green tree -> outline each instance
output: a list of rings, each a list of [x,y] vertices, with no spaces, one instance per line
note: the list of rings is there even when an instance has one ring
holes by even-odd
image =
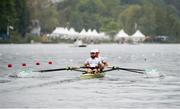
[[[105,32],[109,35],[110,35],[113,40],[113,36],[119,31],[120,27],[120,26],[117,22],[112,19],[113,20],[108,20],[104,22],[104,24],[101,28],[100,30]]]
[[[10,26],[14,26],[17,20],[17,14],[15,6],[15,1],[11,0],[1,0],[0,7],[0,14],[1,12],[0,19],[0,34],[6,34],[7,30],[7,26],[12,25]]]
[[[141,6],[137,5],[131,5],[121,13],[120,14],[119,18],[120,18],[121,21],[124,29],[130,34],[134,33],[135,31],[135,25],[138,21],[141,16],[142,12],[141,11]]]
[[[22,34],[20,35],[24,37],[25,37],[25,36],[28,31],[29,24],[30,22],[29,15],[29,11],[27,7],[26,0],[16,0],[16,5],[17,19],[16,25],[18,33]]]
[[[47,8],[42,10],[40,14],[38,20],[39,18],[42,29],[42,32],[47,33],[52,32],[53,29],[59,25],[59,20],[58,13],[55,7],[51,6],[52,7],[47,7]]]
[[[142,10],[142,14],[137,23],[137,28],[141,30],[143,32],[148,35],[156,35],[156,30],[157,26],[156,21],[155,15],[156,16],[154,8],[156,7],[149,1],[143,1],[142,5],[142,9],[140,10]]]
[[[43,33],[51,32],[55,27],[59,25],[59,12],[58,14],[57,9],[54,5],[53,6],[49,0],[28,0],[28,2],[27,2],[29,10],[31,10],[30,17],[31,21],[36,20],[38,20],[40,22],[41,28]]]

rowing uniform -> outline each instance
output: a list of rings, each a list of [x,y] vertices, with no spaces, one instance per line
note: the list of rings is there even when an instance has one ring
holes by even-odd
[[[99,68],[101,64],[101,62],[99,58],[93,58],[95,59],[89,58],[85,61],[85,64],[90,66],[90,68],[86,69],[86,73],[93,73],[94,74],[99,72],[101,70]]]
[[[90,66],[90,67],[94,68],[98,66],[100,63],[101,65],[101,60],[98,58],[93,58],[95,59],[89,58],[85,61],[85,64],[89,64]]]
[[[105,58],[100,56],[97,58],[99,59],[101,63],[106,62]]]

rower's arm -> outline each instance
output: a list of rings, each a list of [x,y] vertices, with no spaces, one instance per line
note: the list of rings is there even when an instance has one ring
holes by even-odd
[[[107,67],[108,65],[108,61],[107,63],[106,59],[107,58],[101,57],[101,61],[104,67]]]
[[[108,63],[105,61],[101,62],[105,65],[103,66],[106,67],[108,66]]]
[[[88,67],[86,68],[90,67],[90,64],[89,63],[85,63],[84,66],[84,67]]]

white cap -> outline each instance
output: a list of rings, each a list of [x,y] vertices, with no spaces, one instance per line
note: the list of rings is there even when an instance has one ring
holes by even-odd
[[[99,51],[98,49],[94,49],[94,50],[97,54]]]
[[[96,51],[95,50],[91,50],[90,53],[96,53]]]

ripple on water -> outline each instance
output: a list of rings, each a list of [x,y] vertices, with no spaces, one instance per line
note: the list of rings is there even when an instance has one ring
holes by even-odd
[[[6,83],[11,82],[11,80],[2,78],[0,78],[0,83]]]

